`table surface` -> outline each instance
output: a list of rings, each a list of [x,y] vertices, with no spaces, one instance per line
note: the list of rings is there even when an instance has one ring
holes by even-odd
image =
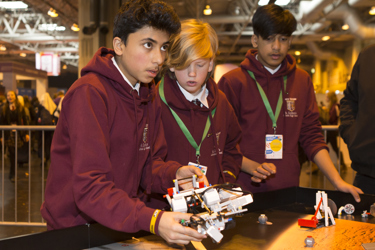
[[[236,227],[222,231],[224,237],[219,244],[213,243],[209,237],[202,242],[206,249],[306,249],[304,241],[307,236],[312,236],[315,240],[314,249],[364,249],[361,244],[375,242],[375,218],[371,215],[367,218],[362,218],[361,213],[365,210],[370,211],[370,207],[375,201],[375,195],[361,195],[362,203],[356,203],[351,195],[335,191],[327,191],[328,197],[334,201],[338,208],[351,202],[355,207],[354,215],[347,215],[335,216],[336,225],[326,227],[322,226],[315,229],[299,227],[297,222],[299,218],[310,219],[314,213],[315,195],[317,190],[304,188],[292,188],[273,192],[254,194],[254,202],[246,207],[250,210],[241,217],[235,217]],[[0,240],[0,249],[24,249],[45,249],[148,249],[155,248],[155,243],[158,249],[174,249],[166,245],[160,237],[144,232],[133,234],[118,232],[105,228],[98,224],[93,224],[65,229],[46,232],[10,239]],[[259,214],[265,214],[273,225],[266,225],[258,223]],[[182,249],[196,249],[190,244]]]

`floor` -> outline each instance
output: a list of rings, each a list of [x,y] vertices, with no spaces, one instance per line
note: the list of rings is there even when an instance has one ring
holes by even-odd
[[[42,171],[41,160],[35,151],[31,153],[31,162],[30,169],[28,164],[19,165],[17,169],[17,178],[15,183],[11,182],[8,177],[9,173],[10,161],[6,156],[4,160],[4,176],[2,179],[2,169],[0,169],[0,191],[5,191],[0,193],[0,239],[44,231],[46,230],[46,226],[25,226],[1,225],[2,222],[9,224],[9,222],[21,222],[44,223],[39,211],[42,200]],[[48,169],[45,165],[44,177],[47,176]],[[30,186],[30,197],[28,191]],[[18,196],[15,196],[15,192],[17,192]]]
[[[12,183],[8,178],[9,170],[9,159],[5,158],[4,179],[1,178],[2,169],[0,167],[0,190],[2,190],[3,183],[2,180],[4,180],[4,197],[0,192],[0,239],[45,231],[46,226],[21,226],[1,225],[2,221],[8,222],[10,221],[39,223],[43,222],[39,209],[42,201],[42,177],[42,171],[41,162],[36,153],[32,151],[30,169],[28,164],[18,167],[17,172],[17,179],[16,183]],[[305,187],[328,189],[334,188],[319,170],[310,174],[313,165],[308,162],[303,164],[301,169],[300,186]],[[344,158],[346,164],[345,169],[340,169],[340,173],[343,179],[349,183],[353,182],[355,173],[350,167],[350,160],[344,148]],[[47,177],[48,167],[48,163],[44,170],[44,179]],[[337,161],[336,156],[330,153],[333,162]],[[27,191],[30,184],[30,199]],[[17,188],[17,203],[16,201],[15,192]],[[15,206],[17,206],[17,213],[15,213]],[[29,178],[31,180],[29,185]]]

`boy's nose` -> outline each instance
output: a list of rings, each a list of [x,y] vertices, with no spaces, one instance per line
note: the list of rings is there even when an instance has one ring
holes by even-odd
[[[196,75],[195,70],[193,67],[189,67],[188,71],[188,75],[191,76],[195,76]]]
[[[275,39],[275,40],[272,45],[272,48],[275,49],[279,49],[280,47],[280,43],[278,39]]]
[[[161,65],[164,61],[165,57],[165,55],[162,51],[158,50],[156,50],[155,54],[154,52],[153,62],[159,64],[157,65]]]

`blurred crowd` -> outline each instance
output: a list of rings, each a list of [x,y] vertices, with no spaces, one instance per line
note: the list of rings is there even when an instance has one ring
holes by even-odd
[[[16,91],[8,91],[5,96],[0,94],[0,125],[56,125],[61,109],[62,100],[64,96],[64,92],[58,92],[52,99],[49,93],[44,93],[40,98],[36,97],[31,98],[28,96],[17,95]],[[31,140],[32,150],[37,152],[40,159],[44,157],[44,161],[47,162],[50,158],[50,149],[53,135],[53,131],[44,131],[44,155],[43,152],[43,131],[31,131],[31,139],[27,130],[21,130],[17,132],[14,130],[4,130],[4,139],[1,137],[4,141],[5,151],[10,161],[10,166],[9,179],[14,183],[15,168],[16,164],[15,153],[15,149],[17,146],[17,164],[21,165],[28,162],[29,153],[29,140]]]

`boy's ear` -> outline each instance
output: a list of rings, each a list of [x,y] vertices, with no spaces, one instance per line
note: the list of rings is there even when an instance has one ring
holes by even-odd
[[[211,72],[213,69],[214,63],[214,59],[212,58],[209,63],[209,67],[208,72]]]
[[[254,48],[257,48],[258,46],[258,37],[254,34],[251,38],[251,42]]]
[[[113,40],[113,47],[116,54],[117,55],[122,55],[123,53],[121,45],[123,44],[121,38],[117,37],[116,36]]]
[[[168,69],[172,72],[175,72],[175,68],[173,67],[172,67]]]

